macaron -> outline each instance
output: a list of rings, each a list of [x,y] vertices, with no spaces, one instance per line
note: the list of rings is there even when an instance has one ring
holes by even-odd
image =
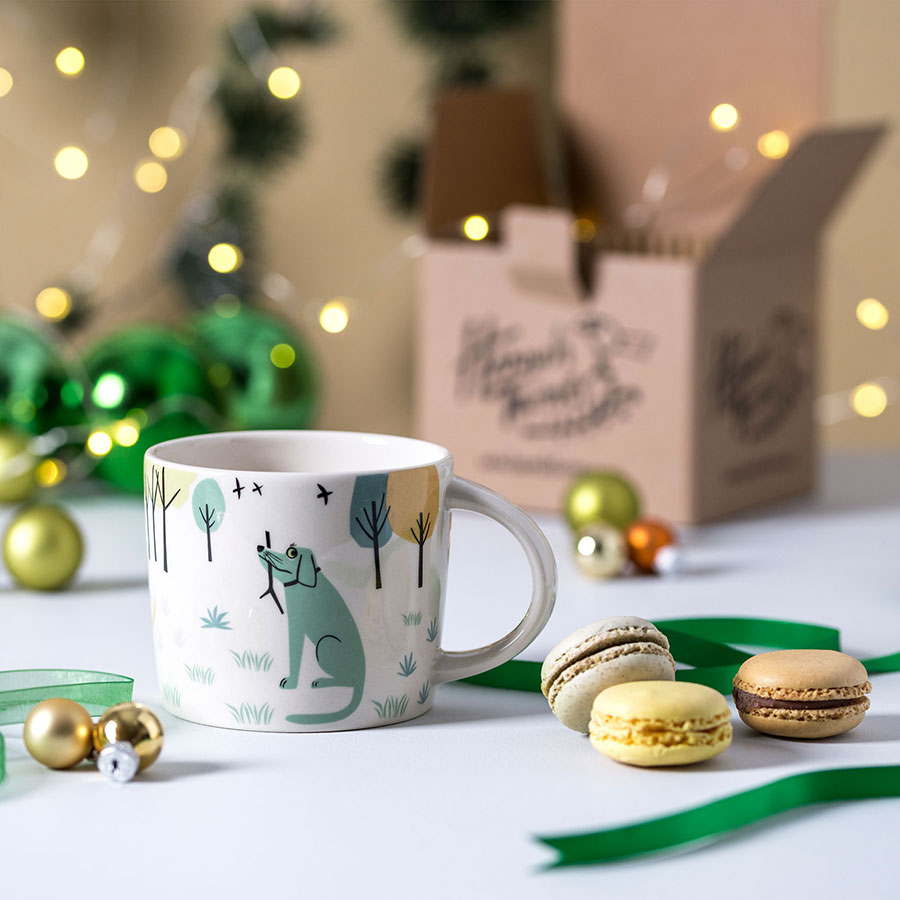
[[[866,669],[860,661],[846,654],[831,650],[799,649],[770,651],[753,657],[743,663],[734,678],[733,693],[736,708],[742,720],[755,730],[772,735],[797,738],[818,738],[832,736],[849,731],[861,722],[870,704],[866,695],[871,689]]]
[[[605,619],[579,629],[561,641],[550,652],[541,669],[541,689],[558,719],[571,730],[588,733],[593,699],[604,689],[625,682],[654,680],[675,681],[675,665],[666,636],[646,619],[630,616],[618,616]]]
[[[600,752],[619,762],[645,767],[689,765],[714,757],[730,745],[732,737],[729,708],[723,696],[718,692],[704,685],[685,682],[646,681],[621,684],[609,688],[598,695],[593,703],[590,727],[590,742]]]

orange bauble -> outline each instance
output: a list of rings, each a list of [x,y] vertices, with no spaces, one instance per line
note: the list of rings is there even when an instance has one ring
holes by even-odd
[[[626,539],[629,557],[638,569],[645,572],[653,572],[656,553],[663,547],[674,544],[676,540],[675,532],[666,524],[657,520],[647,519],[638,519],[627,528]]]

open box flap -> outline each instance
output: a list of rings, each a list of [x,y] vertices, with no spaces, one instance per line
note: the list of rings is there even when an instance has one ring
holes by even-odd
[[[778,166],[774,173],[762,183],[720,240],[713,247],[711,256],[728,255],[753,248],[811,242],[835,207],[865,159],[884,133],[884,126],[875,125],[861,128],[833,128],[816,130],[808,135]]]

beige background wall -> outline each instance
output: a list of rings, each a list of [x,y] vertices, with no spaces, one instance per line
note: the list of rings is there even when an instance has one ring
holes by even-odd
[[[193,70],[214,60],[219,25],[248,4],[233,2],[0,2],[0,61],[17,79],[13,91],[0,101],[0,304],[28,309],[36,292],[83,262],[91,234],[104,221],[123,226],[123,244],[100,278],[103,311],[81,341],[137,317],[170,319],[181,308],[177,297],[154,276],[156,256],[184,201],[202,188],[216,149],[215,124],[205,115],[186,155],[169,167],[170,182],[159,195],[143,195],[131,184],[131,168],[146,152],[146,135],[169,118],[169,106]],[[416,224],[391,217],[380,198],[376,175],[381,156],[395,137],[420,132],[426,119],[430,65],[422,49],[406,41],[382,0],[338,0],[327,4],[344,27],[341,40],[330,46],[280,54],[300,71],[310,138],[300,159],[273,177],[264,193],[266,264],[296,285],[296,294],[278,305],[299,324],[321,362],[325,392],[322,427],[409,431],[413,266],[399,249]],[[900,376],[900,256],[895,249],[895,211],[900,203],[900,141],[892,135],[844,205],[829,234],[824,272],[821,391],[842,392],[867,379]],[[828,90],[833,117],[844,122],[875,118],[900,119],[900,59],[895,51],[900,30],[900,4],[894,0],[837,0],[831,51],[835,72]],[[507,79],[546,85],[551,67],[552,36],[545,23],[496,48]],[[825,429],[828,441],[847,445],[900,444],[899,403],[874,420],[849,416]],[[92,166],[81,181],[65,182],[52,171],[55,150],[70,142],[86,148]],[[352,298],[350,326],[340,335],[324,334],[314,319],[322,301],[341,294]],[[885,302],[894,317],[883,332],[868,332],[855,321],[857,300],[872,295]],[[70,42],[84,49],[88,62],[82,77],[64,81],[52,66],[56,51]],[[115,133],[103,135],[111,120],[97,114],[106,108],[113,116]]]

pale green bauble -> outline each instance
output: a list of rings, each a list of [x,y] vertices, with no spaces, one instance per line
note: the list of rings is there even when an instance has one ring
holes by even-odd
[[[564,499],[563,512],[571,528],[577,530],[594,523],[604,522],[622,531],[641,515],[641,502],[635,487],[621,474],[611,471],[595,471],[583,472],[573,481]]]

